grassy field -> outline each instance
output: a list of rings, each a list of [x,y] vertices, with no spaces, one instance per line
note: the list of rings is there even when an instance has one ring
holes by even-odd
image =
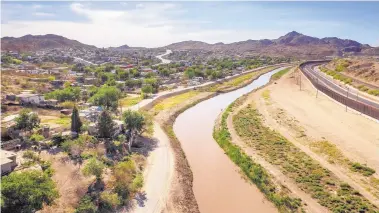
[[[43,119],[41,120],[41,124],[51,124],[49,125],[53,124],[60,125],[65,128],[66,128],[70,127],[71,123],[71,117],[69,116],[61,116],[61,117],[54,119]]]
[[[283,187],[277,185],[267,171],[261,165],[256,163],[236,145],[231,142],[230,134],[227,127],[226,120],[230,113],[233,109],[233,104],[231,104],[222,115],[220,126],[215,128],[214,131],[213,136],[222,149],[223,149],[230,159],[238,166],[251,182],[255,184],[265,195],[269,200],[275,204],[280,212],[302,212],[301,199],[297,198],[290,197],[288,191]]]
[[[192,90],[193,91],[186,92],[182,94],[170,97],[159,103],[154,106],[153,109],[154,113],[156,114],[161,111],[164,110],[172,108],[176,106],[184,101],[189,99],[199,94],[201,92]]]
[[[252,105],[249,105],[233,117],[233,123],[239,136],[250,146],[254,148],[257,152],[269,162],[281,169],[283,173],[294,180],[301,189],[308,193],[322,205],[334,212],[377,212],[379,209],[372,204],[349,185],[342,182],[328,170],[323,168],[320,164],[307,155],[285,138],[278,133],[263,125],[260,114]],[[320,150],[325,148],[331,150],[329,154],[332,160],[341,157],[341,154],[324,143],[316,144]]]
[[[143,98],[140,96],[133,97],[127,96],[127,97],[120,99],[120,106],[123,107],[128,107],[138,104]]]

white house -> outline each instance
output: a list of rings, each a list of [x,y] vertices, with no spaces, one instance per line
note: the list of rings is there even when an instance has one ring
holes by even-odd
[[[17,156],[16,153],[10,151],[6,151],[1,149],[0,151],[1,163],[1,174],[5,174],[9,173],[17,166],[16,157]]]
[[[45,101],[44,98],[44,96],[40,94],[33,94],[27,93],[23,93],[15,96],[18,98],[21,105],[24,104],[40,104]]]

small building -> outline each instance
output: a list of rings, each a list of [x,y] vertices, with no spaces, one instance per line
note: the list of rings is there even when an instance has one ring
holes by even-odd
[[[27,93],[23,93],[16,96],[18,98],[21,105],[28,104],[37,105],[42,103],[40,102],[44,102],[44,96],[40,94],[33,94]]]
[[[7,174],[11,172],[17,165],[16,158],[17,154],[11,151],[8,151],[0,149],[1,165],[1,174]]]
[[[96,84],[97,80],[97,78],[84,78],[84,84],[87,85],[91,84],[92,85]]]

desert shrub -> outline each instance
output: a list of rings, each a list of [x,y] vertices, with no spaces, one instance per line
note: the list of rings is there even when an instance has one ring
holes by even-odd
[[[41,134],[34,133],[34,134],[30,136],[30,140],[36,142],[37,142],[41,141],[45,139],[44,136],[40,135]]]
[[[375,170],[371,168],[366,166],[367,165],[363,165],[357,162],[356,162],[352,164],[350,168],[352,171],[360,173],[364,175],[365,176],[370,176],[374,174],[375,172]]]
[[[61,103],[60,102],[59,106],[67,109],[73,109],[75,105],[75,102],[71,101],[65,101]]]
[[[117,208],[121,203],[119,198],[117,194],[112,192],[106,191],[105,191],[100,194],[100,207],[103,209],[109,210],[113,210]]]

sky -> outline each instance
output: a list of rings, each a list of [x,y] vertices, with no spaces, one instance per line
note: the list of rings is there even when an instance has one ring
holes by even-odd
[[[29,34],[35,35],[56,34],[88,44],[103,47],[127,45],[135,47],[160,47],[176,42],[192,40],[214,43],[221,42],[228,43],[251,39],[275,39],[291,31],[296,31],[303,34],[316,37],[336,37],[353,40],[374,46],[379,46],[379,2],[193,2],[111,2],[87,1],[71,2],[55,2],[41,1],[37,2],[1,1],[1,37],[7,36],[18,37]]]

